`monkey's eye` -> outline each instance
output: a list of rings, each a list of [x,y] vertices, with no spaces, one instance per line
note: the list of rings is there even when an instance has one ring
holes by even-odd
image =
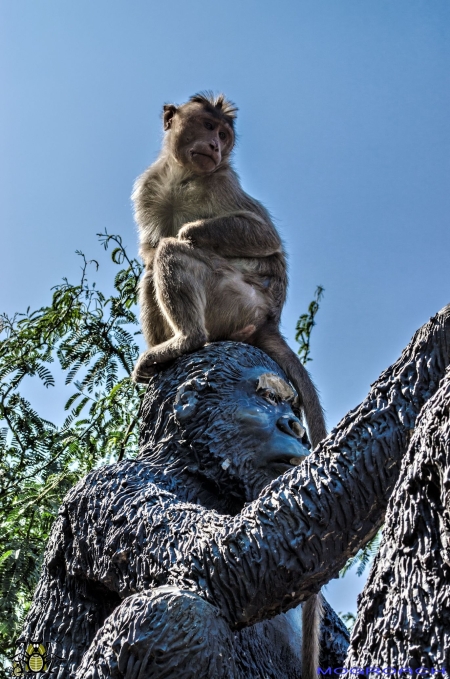
[[[219,132],[219,137],[221,140],[225,140],[227,138],[227,134],[223,131]]]
[[[214,128],[214,125],[209,121],[204,121],[204,125],[206,129],[211,130],[215,129]]]

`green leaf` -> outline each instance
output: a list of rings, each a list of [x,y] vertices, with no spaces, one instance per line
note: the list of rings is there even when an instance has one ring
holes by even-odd
[[[313,299],[308,307],[308,312],[301,315],[297,321],[295,339],[299,344],[298,354],[303,365],[312,360],[310,357],[310,345],[312,330],[316,323],[315,320],[316,315],[319,309],[319,303],[323,297],[324,289],[322,286],[317,286]]]
[[[139,332],[136,309],[138,285],[143,266],[137,260],[129,258],[120,236],[100,233],[100,242],[106,249],[113,244],[113,260],[120,268],[113,282],[113,293],[108,295],[102,292],[91,278],[101,264],[78,253],[82,261],[81,279],[74,284],[66,280],[54,287],[49,305],[12,316],[0,315],[0,644],[0,679],[4,677],[5,658],[13,654],[15,639],[19,634],[39,576],[44,547],[62,499],[69,489],[92,468],[123,457],[136,455],[138,448],[137,415],[144,389],[132,383],[130,375],[139,350],[134,338]],[[56,383],[48,366],[55,362],[75,391],[54,416],[55,422],[64,422],[60,427],[41,416],[39,400],[32,404],[23,396],[22,387],[24,376],[52,388]]]

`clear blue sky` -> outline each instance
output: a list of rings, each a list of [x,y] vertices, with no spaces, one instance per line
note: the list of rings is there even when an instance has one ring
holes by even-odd
[[[132,0],[0,0],[0,225],[2,240],[0,279],[0,310],[10,313],[49,302],[49,289],[64,276],[77,281],[79,264],[73,251],[81,248],[89,257],[102,258],[95,234],[105,229],[122,235],[133,255],[137,251],[129,196],[134,178],[155,158],[161,139],[160,113],[163,102],[180,103],[199,89],[222,91],[239,105],[238,131],[240,139],[234,160],[246,190],[265,203],[274,215],[290,259],[290,292],[283,318],[285,335],[292,341],[297,316],[305,310],[318,283],[326,290],[313,338],[311,371],[322,395],[330,427],[362,400],[379,373],[396,359],[415,329],[450,300],[450,40],[450,3],[446,0],[229,0],[228,4],[202,0]],[[354,580],[329,587],[329,600],[339,610],[355,609]],[[60,395],[40,392],[42,412],[50,418]],[[99,271],[99,280],[110,280],[108,265]]]

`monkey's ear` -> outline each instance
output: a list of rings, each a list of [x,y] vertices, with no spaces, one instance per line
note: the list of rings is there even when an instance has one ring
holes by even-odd
[[[163,108],[163,114],[164,130],[166,131],[171,128],[172,123],[172,119],[175,114],[177,110],[176,106],[172,104],[166,104]]]

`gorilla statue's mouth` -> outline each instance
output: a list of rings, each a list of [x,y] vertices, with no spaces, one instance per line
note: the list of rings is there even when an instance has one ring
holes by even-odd
[[[301,464],[301,462],[305,459],[306,455],[299,456],[280,456],[269,461],[268,466],[273,470],[279,475],[280,475],[288,471]]]

